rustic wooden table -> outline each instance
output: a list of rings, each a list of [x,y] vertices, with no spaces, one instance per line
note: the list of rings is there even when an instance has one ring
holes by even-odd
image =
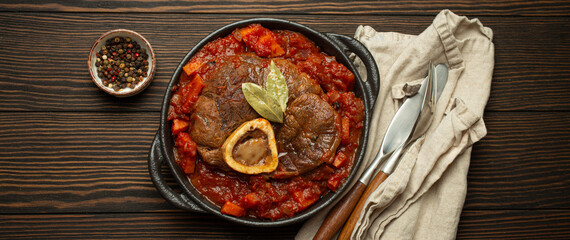
[[[198,41],[217,28],[235,21],[256,17],[275,17],[299,22],[320,31],[351,36],[359,25],[369,25],[378,30],[418,34],[425,29],[440,10],[448,8],[458,14],[479,19],[494,31],[496,61],[491,93],[484,117],[489,134],[474,146],[468,180],[468,192],[457,235],[458,239],[540,239],[569,238],[570,229],[570,2],[563,0],[541,1],[382,1],[365,0],[348,2],[340,0],[324,1],[287,0],[281,1],[137,1],[3,0],[0,7],[0,238],[177,238],[256,239],[292,239],[301,225],[267,229],[257,229],[235,225],[207,214],[189,213],[175,208],[161,197],[151,182],[147,167],[149,147],[158,128],[160,105],[170,77],[180,60]],[[121,100],[105,94],[91,82],[86,65],[87,55],[92,43],[104,32],[118,28],[136,30],[153,44],[158,59],[156,79],[144,93]]]

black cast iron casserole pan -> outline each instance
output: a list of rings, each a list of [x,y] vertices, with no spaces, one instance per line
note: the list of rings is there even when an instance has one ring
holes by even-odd
[[[272,30],[276,29],[289,30],[301,33],[311,40],[327,54],[336,57],[337,61],[343,64],[354,73],[356,79],[354,89],[356,95],[364,101],[365,115],[361,138],[353,169],[357,169],[362,161],[367,143],[370,122],[372,115],[372,111],[379,87],[380,79],[377,66],[372,56],[362,44],[353,38],[335,34],[323,34],[303,25],[285,20],[268,18],[258,18],[245,20],[229,24],[215,31],[202,40],[188,52],[175,71],[168,86],[163,101],[159,129],[152,144],[149,156],[149,169],[152,181],[163,197],[172,204],[181,209],[197,212],[208,212],[215,215],[233,222],[249,226],[264,227],[276,227],[295,223],[305,220],[330,204],[348,189],[346,183],[335,192],[328,193],[307,209],[290,218],[272,221],[246,217],[239,218],[222,214],[219,207],[215,205],[205,198],[194,188],[176,162],[173,153],[174,142],[171,133],[171,125],[167,118],[170,101],[173,94],[171,90],[177,83],[183,67],[204,45],[218,38],[229,35],[234,29],[244,27],[253,23],[259,23],[264,27]],[[165,180],[161,170],[161,165],[166,163],[183,192],[181,193],[174,191]],[[349,57],[352,52],[361,59],[367,70],[367,80],[364,82]],[[353,170],[345,182],[349,182],[356,177]]]

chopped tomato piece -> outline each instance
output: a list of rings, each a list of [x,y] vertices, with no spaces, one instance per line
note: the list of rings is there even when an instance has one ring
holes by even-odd
[[[293,195],[295,199],[299,204],[300,209],[304,209],[308,207],[318,200],[320,196],[321,192],[317,186],[313,186],[315,187],[308,188],[294,192]]]
[[[183,69],[187,76],[190,76],[197,73],[200,73],[207,69],[207,65],[206,64],[212,61],[219,57],[236,55],[245,51],[244,43],[239,42],[234,36],[230,35],[229,36],[222,38],[217,39],[205,45],[183,68]]]
[[[281,56],[285,54],[285,52],[277,42],[275,38],[272,34],[266,34],[262,36],[258,39],[258,44],[263,45],[268,48],[270,49],[270,53],[269,57],[274,57]]]
[[[189,156],[193,157],[197,156],[196,155],[197,146],[195,142],[190,139],[187,141],[186,141],[182,148],[186,154],[187,153]]]
[[[182,96],[177,92],[175,93],[174,93],[171,99],[168,111],[168,120],[171,120],[175,118],[180,117],[181,113],[182,114],[184,113],[180,112],[180,107],[182,104]]]
[[[196,157],[196,152],[197,146],[195,142],[191,138],[189,133],[183,131],[177,135],[175,143],[177,147],[176,156],[176,161],[183,171],[187,174],[193,173],[195,169]]]
[[[180,146],[179,147],[184,145],[186,141],[192,140],[190,138],[190,134],[189,134],[186,132],[182,132],[177,135],[176,142],[175,141],[176,146]]]
[[[176,141],[176,145],[186,154],[188,154],[188,156],[195,157],[196,155],[197,144],[190,138],[190,134],[186,132],[180,132],[177,137]]]
[[[186,174],[194,173],[195,169],[195,165],[196,159],[195,157],[188,156],[184,156],[179,163],[180,166],[185,173]]]
[[[173,106],[177,106],[182,104],[182,96],[178,93],[174,93],[171,99],[170,105]]]
[[[327,95],[329,99],[329,103],[334,104],[332,103],[338,102],[341,96],[340,95],[338,91],[336,91],[332,90],[334,91],[329,91],[327,94]]]
[[[170,105],[168,111],[168,113],[167,120],[171,120],[177,117],[176,107],[175,107],[172,105]]]
[[[245,216],[246,212],[244,208],[240,207],[240,206],[229,201],[226,201],[224,205],[223,205],[221,209],[221,213],[238,217],[242,217]]]
[[[189,121],[177,118],[172,120],[172,134],[175,135],[179,134],[180,132],[185,131],[188,129],[189,125]]]
[[[249,47],[255,51],[258,56],[265,57],[276,57],[283,56],[285,52],[279,43],[278,37],[270,30],[261,26],[260,24],[252,24],[244,28],[234,31],[234,37],[239,40],[241,40]]]
[[[339,101],[341,108],[343,116],[345,116],[349,118],[354,127],[359,127],[359,123],[363,121],[364,115],[364,105],[361,99],[359,99],[355,96],[353,92],[348,92],[346,93],[342,93]]]
[[[319,54],[311,53],[305,60],[297,63],[298,66],[305,72],[318,81],[321,86],[326,92],[335,91],[344,92],[353,90],[354,80],[354,74],[341,64],[336,61],[336,58]]]
[[[258,29],[257,27],[253,27],[251,24],[250,26],[236,30],[233,34],[234,38],[238,40],[238,41],[242,41],[244,36],[248,36],[249,35],[254,31]]]
[[[186,142],[183,146],[183,148],[184,152],[188,154],[189,156],[193,157],[197,156],[196,155],[197,146],[195,142],[190,139],[190,140]]]
[[[336,175],[331,176],[327,182],[327,184],[328,188],[332,191],[336,191],[338,188],[340,184],[341,178],[342,178],[341,175],[337,174],[334,174]]]

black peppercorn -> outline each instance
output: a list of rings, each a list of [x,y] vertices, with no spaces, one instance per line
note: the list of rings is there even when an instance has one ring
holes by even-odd
[[[148,54],[146,54],[146,49],[142,48],[136,41],[128,37],[122,37],[118,36],[113,38],[108,39],[97,54],[97,57],[95,65],[97,68],[97,75],[101,78],[104,85],[117,91],[126,88],[134,88],[143,78],[148,76]]]

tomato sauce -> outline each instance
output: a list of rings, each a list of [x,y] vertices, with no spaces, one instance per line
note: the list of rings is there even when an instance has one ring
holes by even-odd
[[[171,91],[174,91],[169,110],[168,119],[172,121],[173,134],[176,144],[174,151],[178,163],[188,176],[192,184],[207,198],[220,207],[222,213],[240,217],[245,216],[274,220],[290,217],[308,208],[328,192],[337,190],[346,180],[353,166],[360,139],[364,116],[364,106],[362,100],[356,97],[353,92],[354,76],[345,66],[337,62],[334,57],[326,55],[315,44],[300,33],[282,30],[271,31],[258,24],[253,24],[237,30],[227,36],[213,41],[204,46],[184,67],[177,86]],[[203,86],[200,76],[206,76],[208,72],[221,58],[251,51],[261,57],[288,59],[303,71],[318,81],[326,94],[326,99],[341,117],[341,142],[335,153],[335,158],[304,174],[285,179],[273,179],[265,175],[248,175],[233,171],[223,170],[201,161],[199,154],[196,154],[196,145],[188,136],[188,122],[193,110],[193,106]]]

